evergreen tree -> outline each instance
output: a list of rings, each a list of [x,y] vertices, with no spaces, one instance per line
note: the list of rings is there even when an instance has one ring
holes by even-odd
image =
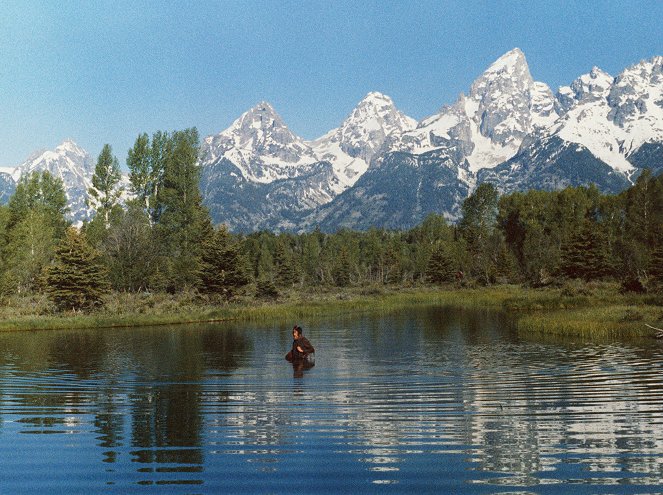
[[[48,295],[59,310],[87,310],[103,305],[103,297],[109,290],[106,270],[100,260],[100,253],[89,245],[84,236],[74,226],[66,230],[65,236],[57,248],[54,263],[48,270],[46,276],[46,287]]]
[[[259,279],[256,283],[256,298],[265,299],[277,299],[279,294],[275,284],[270,277],[264,277]]]
[[[116,205],[122,192],[121,188],[118,185],[121,178],[121,174],[117,158],[112,153],[112,149],[109,144],[105,144],[98,158],[94,173],[92,179],[92,186],[88,191],[89,196],[88,201],[89,205],[95,209],[97,215],[102,215],[104,220],[104,224],[108,227],[111,209]]]
[[[162,257],[161,264],[165,278],[167,290],[177,291],[185,287],[197,286],[200,271],[201,247],[203,241],[212,229],[209,213],[203,206],[199,187],[198,148],[198,134],[196,128],[174,132],[162,147],[165,152],[163,178],[162,184],[157,188],[155,212],[156,226]]]
[[[274,258],[275,272],[276,270],[275,276],[277,285],[283,287],[292,287],[299,281],[299,271],[292,253],[289,247],[286,239],[281,238],[277,240]]]
[[[428,281],[434,284],[442,284],[454,282],[457,270],[455,262],[449,252],[449,247],[442,243],[439,243],[432,252],[426,271],[426,277]]]
[[[586,280],[599,279],[611,274],[613,270],[603,237],[593,222],[587,221],[581,230],[571,238],[569,242],[562,247],[561,267],[562,274],[570,278],[581,278]]]
[[[335,284],[340,287],[346,287],[350,285],[351,281],[351,270],[352,272],[350,256],[346,245],[342,245],[338,253],[332,274]]]
[[[246,285],[249,281],[244,260],[237,244],[233,239],[225,226],[221,226],[212,233],[203,244],[200,278],[200,291],[206,294],[222,296],[226,299],[230,299],[238,289]]]
[[[648,272],[651,284],[656,290],[663,290],[663,244],[663,240],[659,237],[659,241],[651,254]]]

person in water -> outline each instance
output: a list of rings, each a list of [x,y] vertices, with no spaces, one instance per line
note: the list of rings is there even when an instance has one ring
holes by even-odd
[[[301,327],[295,325],[292,330],[293,340],[292,348],[286,356],[286,360],[291,361],[302,360],[307,358],[316,351],[310,342],[303,336]]]

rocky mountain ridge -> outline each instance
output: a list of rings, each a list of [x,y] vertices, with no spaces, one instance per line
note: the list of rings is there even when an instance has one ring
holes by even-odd
[[[663,56],[633,64],[614,77],[595,67],[555,93],[544,83],[533,80],[524,53],[516,48],[500,57],[484,71],[456,101],[418,122],[399,111],[390,97],[373,91],[365,96],[338,127],[309,142],[293,133],[271,105],[263,101],[236,119],[228,129],[204,139],[201,146],[201,191],[215,222],[227,224],[234,231],[360,228],[379,227],[406,228],[419,223],[428,213],[442,213],[450,219],[457,219],[461,202],[481,181],[493,182],[502,193],[533,188],[552,189],[593,183],[606,192],[617,192],[629,186],[645,166],[663,172]],[[69,140],[51,152],[39,152],[9,174],[0,171],[0,189],[6,198],[20,174],[39,169],[47,169],[64,180],[74,215],[84,216],[85,195],[94,169],[88,155]]]

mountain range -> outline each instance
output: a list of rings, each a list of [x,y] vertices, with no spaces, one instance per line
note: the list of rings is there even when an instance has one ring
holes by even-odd
[[[202,140],[200,159],[203,199],[216,223],[226,223],[233,231],[321,229],[328,232],[343,228],[366,229],[372,226],[399,229],[413,227],[431,213],[443,214],[452,221],[458,218],[462,202],[480,182],[492,182],[501,193],[533,189],[554,189],[593,183],[606,192],[617,193],[630,185],[645,167],[656,173],[663,172],[663,57],[655,57],[630,66],[614,77],[596,67],[555,92],[532,78],[524,53],[516,47],[489,66],[456,101],[419,122],[399,111],[390,97],[373,91],[364,97],[341,124],[318,139],[309,142],[294,134],[270,104],[263,101],[236,119],[228,129]],[[94,168],[88,154],[70,140],[51,151],[38,152],[13,170],[0,171],[0,201],[6,200],[20,175],[45,168],[64,180],[73,219],[86,218],[85,196]]]

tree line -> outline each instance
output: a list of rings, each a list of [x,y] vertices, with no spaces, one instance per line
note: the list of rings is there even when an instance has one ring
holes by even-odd
[[[46,293],[60,310],[90,309],[103,304],[104,294],[111,290],[126,292],[164,292],[197,291],[201,296],[229,300],[240,293],[266,299],[290,288],[436,284],[481,285],[512,283],[543,286],[569,279],[620,281],[625,291],[657,291],[663,284],[663,178],[643,172],[632,187],[618,195],[604,195],[595,187],[570,187],[556,191],[527,191],[500,196],[494,186],[484,182],[462,204],[460,221],[452,224],[441,215],[430,215],[419,225],[405,232],[373,228],[365,232],[346,230],[326,234],[318,230],[299,234],[262,231],[249,234],[233,234],[223,225],[215,227],[202,201],[198,163],[199,137],[195,129],[139,135],[126,158],[130,181],[123,186],[118,160],[106,144],[98,157],[87,202],[93,218],[77,230],[66,221],[67,203],[62,181],[43,171],[22,178],[8,204],[0,208],[0,294]]]

